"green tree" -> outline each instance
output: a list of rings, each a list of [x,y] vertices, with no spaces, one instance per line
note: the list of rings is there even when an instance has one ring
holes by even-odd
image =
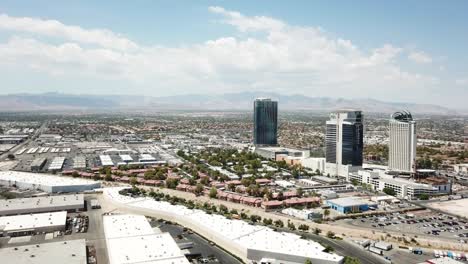
[[[195,190],[195,194],[199,196],[200,195],[203,193],[204,188],[202,184],[198,183],[196,186]]]
[[[309,259],[307,259],[304,264],[312,264],[312,261]]]
[[[396,191],[395,193],[394,189],[387,187],[386,186],[383,190],[384,193],[388,195],[394,196],[396,195]]]
[[[214,187],[213,186],[210,190],[209,195],[210,198],[216,198],[217,196],[217,189]]]
[[[326,235],[328,238],[335,238],[335,233],[331,231],[328,231]]]
[[[361,264],[361,262],[356,258],[348,256],[345,256],[344,259],[344,264]]]

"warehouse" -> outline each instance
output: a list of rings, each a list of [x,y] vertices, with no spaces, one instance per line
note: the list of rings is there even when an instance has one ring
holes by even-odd
[[[82,156],[78,156],[73,159],[73,169],[85,169],[86,167],[86,158]]]
[[[48,170],[51,171],[57,171],[62,170],[64,162],[65,162],[65,157],[55,157],[52,161],[50,165],[49,166]]]
[[[22,189],[38,189],[49,193],[66,192],[81,192],[87,190],[92,190],[100,187],[100,183],[95,181],[73,178],[57,176],[49,174],[41,174],[13,171],[0,171],[0,185],[11,186],[15,186]]]
[[[126,163],[134,161],[133,160],[133,159],[130,155],[126,154],[122,154],[120,155],[119,155],[122,161]]]
[[[65,263],[70,264],[87,264],[86,247],[85,239],[77,239],[79,240],[74,240],[37,244],[4,248],[0,249],[0,258],[3,263],[28,264],[34,263],[35,264],[61,264]]]
[[[333,209],[341,213],[357,213],[369,210],[369,207],[368,202],[364,201],[361,199],[357,197],[347,197],[345,198],[340,198],[329,200],[326,201],[326,204],[330,206]]]
[[[104,229],[110,264],[117,264],[124,263],[128,264],[137,263],[160,263],[183,264],[190,264],[172,237],[167,233],[156,234],[144,216],[140,215],[107,215],[103,217]]]
[[[114,166],[114,164],[110,156],[108,155],[101,155],[99,156],[101,163],[101,165],[104,166]]]
[[[141,162],[152,162],[157,160],[151,155],[149,154],[141,154],[139,160]]]
[[[48,196],[44,197],[23,198],[4,200],[0,200],[0,216],[11,215],[26,214],[46,212],[61,211],[65,211],[72,212],[84,209],[84,198],[83,194],[73,194],[69,195]]]
[[[6,216],[0,217],[0,236],[4,237],[8,236],[13,237],[30,235],[45,232],[45,233],[59,231],[64,231],[66,223],[67,212],[63,211],[58,212],[46,213],[33,214]]]
[[[192,210],[180,205],[172,205],[167,202],[162,202],[147,198],[136,198],[120,195],[119,192],[120,188],[105,188],[104,193],[105,197],[119,203],[123,203],[129,206],[141,209],[151,210],[196,231],[242,259],[246,263],[256,262],[259,263],[266,259],[271,263],[303,264],[309,258],[313,263],[324,264],[338,264],[343,263],[343,257],[330,253],[324,252],[325,248],[318,243],[313,241],[303,239],[299,236],[295,234],[283,232],[277,232],[270,228],[263,226],[251,225],[244,221],[228,219],[224,216],[213,214],[208,214],[199,210]],[[110,231],[105,228],[106,234]],[[114,232],[121,232],[119,229]]]
[[[47,158],[40,157],[33,160],[30,166],[31,171],[36,172],[37,172],[41,171],[44,167],[47,161]]]

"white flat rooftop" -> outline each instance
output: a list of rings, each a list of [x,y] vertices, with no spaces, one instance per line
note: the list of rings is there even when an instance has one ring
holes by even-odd
[[[114,166],[114,164],[110,156],[108,155],[101,155],[99,156],[102,166]]]
[[[190,264],[184,255],[169,233],[156,234],[146,219],[144,215],[107,215],[103,217],[104,230],[106,237],[106,241],[110,264],[131,264],[136,263],[165,264]]]
[[[317,242],[305,240],[294,234],[288,233],[276,232],[270,228],[262,226],[251,225],[241,220],[232,220],[228,219],[223,216],[215,214],[210,215],[200,210],[192,210],[180,205],[171,205],[170,203],[157,201],[149,198],[134,198],[121,195],[117,192],[122,188],[104,188],[105,195],[117,202],[126,204],[130,206],[174,214],[174,217],[182,217],[208,230],[231,241],[244,248],[272,252],[277,252],[294,256],[308,257],[330,261],[330,263],[337,263],[343,258],[337,255],[323,252],[324,248]]]
[[[49,196],[43,197],[23,198],[4,200],[0,200],[0,215],[2,211],[34,209],[48,208],[52,207],[75,206],[84,206],[84,198],[83,194],[72,194],[68,195]]]
[[[328,200],[328,201],[333,203],[339,206],[345,207],[354,206],[364,205],[370,203],[357,197],[343,197],[345,198],[340,198]]]
[[[66,186],[81,185],[94,184],[97,182],[78,178],[74,178],[62,176],[58,176],[50,174],[44,174],[24,172],[12,171],[0,171],[0,180],[15,182],[20,182],[39,185],[54,186]]]
[[[121,154],[120,157],[122,161],[126,162],[133,161],[133,159],[130,155],[126,154]]]
[[[67,213],[65,210],[60,212],[44,213],[34,214],[20,215],[8,216],[0,217],[0,230],[7,231],[7,232],[11,231],[32,230],[45,227],[60,226],[65,226]]]
[[[85,239],[79,239],[77,240],[61,241],[59,242],[45,243],[30,245],[4,248],[0,249],[0,255],[1,263],[30,264],[87,264],[86,249],[86,244]]]

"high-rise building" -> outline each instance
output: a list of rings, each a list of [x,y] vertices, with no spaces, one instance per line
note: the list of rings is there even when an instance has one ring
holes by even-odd
[[[389,169],[391,170],[405,172],[415,172],[416,148],[417,144],[416,133],[416,124],[410,112],[406,111],[398,112],[391,115],[389,126]]]
[[[363,158],[363,116],[361,111],[347,110],[342,110],[330,114],[330,119],[326,123],[326,162],[331,164],[356,166],[362,166]]]
[[[272,101],[271,99],[259,98],[254,101],[254,132],[253,130],[254,144],[257,145],[277,145],[277,138],[278,116],[278,101]]]

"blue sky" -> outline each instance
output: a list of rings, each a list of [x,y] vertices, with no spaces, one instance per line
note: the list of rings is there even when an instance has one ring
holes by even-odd
[[[1,93],[31,92],[35,93],[53,91],[68,93],[119,94],[145,94],[157,96],[192,93],[219,93],[257,90],[320,96],[355,98],[368,97],[383,100],[439,104],[447,106],[465,108],[468,95],[468,31],[467,1],[257,1],[22,1],[4,1],[0,2],[0,69],[4,72]]]

